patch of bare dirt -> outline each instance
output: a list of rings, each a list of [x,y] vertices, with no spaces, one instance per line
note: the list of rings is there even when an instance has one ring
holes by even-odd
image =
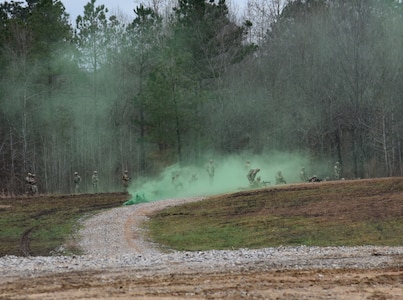
[[[336,270],[263,270],[257,269],[252,272],[241,272],[229,273],[218,270],[214,272],[200,272],[196,270],[180,270],[169,274],[127,269],[113,270],[102,272],[78,272],[13,280],[0,284],[1,299],[137,299],[169,299],[178,298],[201,299],[336,299],[403,299],[403,271],[400,267],[391,269],[365,270],[344,269]]]

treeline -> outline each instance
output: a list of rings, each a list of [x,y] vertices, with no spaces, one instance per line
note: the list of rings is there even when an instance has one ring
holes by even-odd
[[[242,20],[230,11],[225,1],[179,0],[172,8],[140,5],[133,10],[133,21],[125,22],[123,17],[110,15],[107,8],[90,0],[72,26],[61,0],[30,0],[25,2],[13,1],[0,3],[0,180],[0,191],[7,193],[23,193],[26,172],[37,173],[40,192],[68,192],[73,190],[73,174],[77,170],[89,188],[92,171],[97,170],[103,191],[119,190],[122,171],[128,169],[132,178],[154,175],[170,164],[204,164],[210,157],[243,153],[260,154],[283,151],[308,155],[313,162],[325,161],[331,169],[336,160],[342,163],[344,177],[349,178],[403,175],[402,153],[403,45],[403,4],[392,0],[361,0],[329,1],[321,0],[273,1],[251,0]]]

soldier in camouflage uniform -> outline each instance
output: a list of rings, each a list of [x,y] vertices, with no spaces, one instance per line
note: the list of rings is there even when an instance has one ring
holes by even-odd
[[[128,174],[128,170],[125,170],[122,176],[122,182],[124,189],[124,190],[126,193],[129,185],[130,178]]]
[[[248,172],[247,177],[249,182],[251,186],[255,184],[255,178],[258,172],[260,172],[260,169],[258,168],[254,169],[250,169]]]
[[[31,173],[28,173],[25,179],[26,195],[30,196],[34,196],[38,194],[38,190],[37,186],[36,175]]]
[[[32,178],[32,174],[29,172],[25,178],[25,185],[26,191],[26,195],[31,195],[31,190],[32,192],[31,186]]]
[[[209,183],[212,184],[213,184],[214,176],[215,172],[215,168],[214,163],[212,159],[210,159],[208,164],[206,168],[207,174],[208,172],[209,179]]]
[[[286,184],[286,182],[283,176],[281,171],[278,171],[276,174],[275,178],[276,180],[276,184]]]
[[[98,176],[97,171],[94,171],[92,176],[92,180],[93,192],[96,193],[98,192],[98,184],[99,180]]]
[[[341,168],[341,164],[337,161],[334,167],[334,175],[336,180],[340,180],[341,178],[341,174],[342,170]]]
[[[36,175],[34,174],[32,174],[31,183],[31,190],[32,196],[34,196],[38,195],[38,191],[37,182]]]
[[[75,187],[74,186],[75,193],[79,193],[80,192],[80,188],[81,178],[79,174],[77,173],[79,172],[74,172],[74,178],[73,180]]]
[[[317,175],[314,175],[307,180],[310,182],[320,182],[323,180],[319,178],[318,179]]]
[[[179,190],[183,189],[183,183],[181,181],[180,176],[180,172],[178,171],[174,172],[173,171],[171,178],[171,182],[174,187],[175,190]]]
[[[192,184],[198,181],[198,179],[196,173],[192,173],[191,177],[189,181],[190,184]]]

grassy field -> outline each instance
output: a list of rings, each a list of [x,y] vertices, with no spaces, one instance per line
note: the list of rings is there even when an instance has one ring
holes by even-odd
[[[403,178],[328,182],[279,186],[218,196],[201,202],[191,203],[178,207],[172,207],[156,213],[147,224],[153,240],[169,248],[179,250],[192,250],[255,248],[292,245],[325,246],[387,245],[392,246],[403,245]]]
[[[155,214],[145,225],[149,230],[151,238],[165,247],[180,250],[193,250],[255,248],[284,245],[316,245],[320,246],[335,245],[387,245],[392,246],[403,245],[403,177],[382,179],[345,181],[275,186],[257,190],[250,190],[212,197],[203,201],[166,209]],[[66,253],[78,253],[71,235],[76,230],[79,219],[104,209],[121,206],[131,196],[121,193],[105,194],[53,195],[30,198],[0,198],[0,256],[9,255],[49,255],[62,244],[67,246]]]
[[[34,197],[4,198],[0,198],[0,256],[9,255],[49,255],[62,244],[66,244],[71,248],[67,249],[67,253],[78,253],[79,251],[75,247],[74,242],[69,242],[71,235],[77,228],[77,220],[82,217],[101,210],[122,205],[131,196],[121,193],[115,193],[111,194],[91,194],[69,195],[50,195]]]

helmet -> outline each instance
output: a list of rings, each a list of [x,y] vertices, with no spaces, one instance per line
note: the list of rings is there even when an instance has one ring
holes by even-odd
[[[78,172],[74,172],[74,175],[78,175]]]
[[[95,174],[97,174],[97,171],[92,172]]]
[[[128,173],[128,170],[125,170],[124,173]]]

